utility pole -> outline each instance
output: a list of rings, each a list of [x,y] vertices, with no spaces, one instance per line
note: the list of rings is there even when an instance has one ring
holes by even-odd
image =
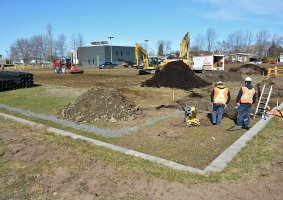
[[[110,42],[111,56],[111,63],[112,61],[112,46],[111,39],[115,38],[112,36],[108,36],[109,40],[110,38]]]
[[[145,49],[147,52],[147,42],[150,40],[146,39],[145,42]]]

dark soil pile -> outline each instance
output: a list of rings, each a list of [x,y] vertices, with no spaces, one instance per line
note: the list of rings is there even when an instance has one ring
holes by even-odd
[[[187,90],[194,88],[204,87],[210,84],[208,83],[193,73],[193,72],[184,62],[180,61],[175,61],[169,63],[159,72],[154,75],[151,79],[147,80],[141,84],[141,86],[154,87],[166,87],[182,89]]]
[[[264,85],[266,85],[266,88],[271,86],[273,87],[272,90],[272,95],[270,96],[275,97],[283,97],[283,77],[279,77],[275,78],[271,78],[267,80],[263,81],[262,82],[257,84],[256,87],[259,93],[260,94]],[[266,89],[265,91],[267,91]]]
[[[235,67],[230,69],[229,71],[232,72],[240,72],[241,74],[250,75],[259,75],[257,74],[262,75],[264,72],[264,75],[267,75],[267,69],[264,68],[257,65],[251,64],[246,64],[239,67]]]
[[[74,102],[70,104],[65,108],[61,109],[59,112],[62,116],[68,118],[77,122],[82,122],[105,121],[116,122],[116,120],[132,120],[138,117],[142,112],[138,106],[133,103],[129,101],[116,90],[112,90],[100,88],[92,88],[77,98]]]
[[[204,79],[205,80],[210,83],[217,83],[218,81],[227,82],[231,82],[242,81],[241,73],[240,72],[236,72],[218,71],[205,71],[204,73],[198,74],[200,78]]]

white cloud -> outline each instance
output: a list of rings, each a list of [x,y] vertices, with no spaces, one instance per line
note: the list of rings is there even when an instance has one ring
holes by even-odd
[[[242,16],[241,18],[240,14],[236,13],[231,14],[231,12],[227,10],[218,10],[220,11],[215,11],[210,13],[204,14],[205,17],[218,20],[225,21],[237,21],[242,20]]]
[[[211,8],[206,10],[205,17],[221,20],[242,20],[248,18],[252,15],[265,16],[271,19],[279,21],[283,21],[283,5],[282,0],[201,0],[203,6]]]

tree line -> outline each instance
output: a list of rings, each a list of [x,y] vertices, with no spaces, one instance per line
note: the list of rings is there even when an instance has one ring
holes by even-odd
[[[253,32],[249,31],[241,32],[243,31],[236,31],[228,35],[226,39],[222,40],[217,40],[218,35],[214,28],[209,27],[204,34],[197,34],[194,38],[193,45],[191,45],[191,54],[195,55],[199,55],[203,54],[205,55],[215,53],[229,55],[227,54],[240,53],[249,53],[255,55],[260,59],[264,57],[278,57],[279,53],[283,53],[283,47],[282,49],[283,41],[283,37],[276,34],[271,34],[266,30],[262,30],[254,34]],[[157,50],[159,57],[169,53],[168,50],[171,50],[171,42],[169,41],[161,40],[157,42]],[[179,54],[178,51],[173,53]]]
[[[60,34],[55,40],[53,34],[52,25],[48,23],[47,27],[47,31],[46,35],[35,35],[29,38],[22,38],[18,39],[10,46],[10,50],[9,54],[11,60],[16,61],[23,60],[24,63],[30,63],[33,59],[37,63],[42,63],[47,61],[51,62],[56,59],[63,58],[67,56],[68,49],[76,50],[78,46],[79,47],[84,46],[85,42],[83,35],[80,33],[76,34],[72,34],[68,44],[67,42],[67,38],[64,34]]]
[[[204,34],[197,34],[194,38],[191,48],[191,55],[203,55],[215,53],[219,54],[248,53],[255,55],[260,59],[264,57],[278,57],[283,51],[282,44],[283,46],[283,37],[276,34],[271,34],[266,30],[264,29],[254,34],[252,31],[236,31],[228,35],[226,39],[222,40],[217,40],[218,35],[213,28],[209,27]],[[54,59],[63,58],[67,56],[68,49],[76,50],[79,47],[83,46],[85,43],[82,33],[74,34],[73,33],[68,43],[67,38],[63,33],[54,39],[52,28],[52,24],[47,24],[47,31],[46,35],[35,35],[30,38],[21,38],[16,40],[10,47],[10,59],[14,61],[21,60],[25,63],[29,63],[33,60],[36,62],[53,61]],[[160,57],[172,53],[178,54],[178,51],[172,52],[172,42],[169,40],[159,40],[156,45],[157,53]],[[140,43],[141,46],[148,50],[150,55],[155,55],[153,48],[148,49],[147,43]]]

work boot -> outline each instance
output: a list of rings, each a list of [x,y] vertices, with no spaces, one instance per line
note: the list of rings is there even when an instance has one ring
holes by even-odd
[[[243,127],[241,126],[237,125],[233,128],[237,129],[241,129]]]
[[[251,128],[247,127],[241,127],[244,129],[249,130]]]

